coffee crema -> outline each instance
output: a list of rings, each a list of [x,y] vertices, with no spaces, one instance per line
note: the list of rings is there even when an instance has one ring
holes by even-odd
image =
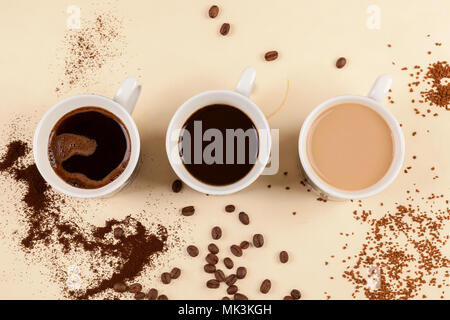
[[[354,103],[343,103],[332,107],[320,114],[310,128],[307,141],[307,152],[309,161],[317,175],[326,183],[338,189],[350,191],[362,190],[376,184],[388,171],[392,162],[394,149],[391,129],[383,118],[377,112],[366,106]]]
[[[116,179],[125,169],[129,161],[131,152],[131,145],[128,131],[121,121],[113,114],[102,108],[88,106],[76,109],[64,115],[54,126],[49,137],[48,154],[51,165],[57,175],[66,182],[75,187],[87,189],[93,189],[103,187]]]
[[[235,107],[223,104],[213,104],[201,108],[194,112],[184,123],[179,139],[179,152],[184,166],[191,175],[204,183],[216,186],[223,186],[232,184],[244,178],[252,169],[257,161],[259,150],[259,138],[257,130],[253,122],[246,113]]]

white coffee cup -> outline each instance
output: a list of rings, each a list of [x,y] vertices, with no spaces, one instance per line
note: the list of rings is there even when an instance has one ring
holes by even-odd
[[[136,79],[129,77],[124,80],[116,93],[114,99],[110,99],[99,95],[87,94],[76,95],[65,99],[57,103],[49,110],[46,113],[40,121],[35,132],[33,142],[33,149],[34,159],[38,169],[43,178],[56,190],[67,195],[79,198],[95,198],[109,196],[118,191],[130,182],[135,174],[139,160],[140,154],[140,139],[137,127],[131,116],[140,93],[141,87]],[[131,143],[131,153],[128,164],[123,172],[112,182],[102,187],[95,189],[84,189],[75,187],[67,183],[57,175],[51,166],[48,155],[48,146],[50,134],[55,124],[66,114],[78,108],[87,106],[92,106],[102,108],[110,112],[120,119],[128,131]]]
[[[271,148],[271,138],[269,125],[263,113],[253,101],[248,98],[253,88],[256,72],[253,68],[248,68],[243,71],[235,91],[221,90],[216,90],[204,92],[194,96],[189,99],[179,107],[173,116],[169,124],[166,135],[166,150],[171,166],[180,179],[192,188],[200,192],[213,195],[219,195],[230,194],[243,189],[248,186],[253,182],[266,170],[266,166],[268,162]],[[212,104],[226,104],[237,108],[246,114],[253,122],[258,132],[259,151],[257,159],[253,167],[247,175],[238,181],[228,185],[222,186],[216,186],[207,184],[199,180],[190,174],[183,164],[179,151],[179,139],[182,128],[188,118],[196,111],[201,108]]]
[[[367,97],[352,95],[345,95],[334,97],[323,102],[319,105],[308,115],[303,124],[299,136],[298,147],[301,165],[304,176],[313,189],[324,199],[339,200],[361,199],[372,196],[386,189],[393,181],[400,171],[404,160],[405,150],[405,146],[404,137],[398,122],[390,111],[386,107],[382,105],[382,101],[385,97],[392,84],[392,78],[388,75],[381,75],[375,82]],[[342,103],[357,103],[369,107],[380,115],[386,122],[391,130],[394,150],[393,155],[393,159],[390,167],[384,176],[378,182],[371,186],[362,190],[351,191],[341,190],[329,185],[320,178],[313,169],[307,154],[307,146],[308,134],[312,125],[319,115],[328,109]]]

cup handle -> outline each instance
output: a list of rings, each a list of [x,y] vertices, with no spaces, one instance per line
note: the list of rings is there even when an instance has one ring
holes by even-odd
[[[378,77],[372,87],[368,95],[368,97],[375,100],[379,102],[382,102],[392,85],[392,79],[390,75],[386,74],[385,74]]]
[[[237,85],[235,91],[247,97],[249,97],[253,88],[256,75],[256,73],[255,69],[251,67],[247,67],[242,73],[239,80]]]
[[[124,79],[116,93],[113,100],[118,103],[126,109],[129,114],[132,114],[141,91],[141,86],[136,78],[130,77],[126,77],[128,78]]]

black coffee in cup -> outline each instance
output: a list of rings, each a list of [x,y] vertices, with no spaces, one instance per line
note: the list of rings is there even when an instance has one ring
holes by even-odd
[[[108,184],[116,179],[125,169],[130,159],[131,149],[130,139],[128,131],[121,121],[113,114],[99,107],[83,107],[72,111],[63,116],[54,126],[49,137],[48,154],[52,167],[58,176],[68,183],[78,188],[91,189],[99,188]]]
[[[247,114],[235,107],[223,104],[214,104],[200,108],[189,117],[183,125],[178,144],[181,158],[184,166],[193,177],[207,184],[218,186],[230,185],[245,177],[252,169],[257,161],[259,150],[259,139],[258,132],[253,122]]]

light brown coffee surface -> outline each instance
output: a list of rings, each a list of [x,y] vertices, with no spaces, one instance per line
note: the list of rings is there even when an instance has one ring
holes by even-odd
[[[307,149],[309,158],[314,170],[322,180],[336,188],[344,190],[361,190],[374,184],[382,178],[388,170],[392,161],[393,153],[393,143],[390,128],[383,118],[377,113],[368,107],[359,104],[345,103],[334,106],[322,113],[315,121],[310,130]]]

